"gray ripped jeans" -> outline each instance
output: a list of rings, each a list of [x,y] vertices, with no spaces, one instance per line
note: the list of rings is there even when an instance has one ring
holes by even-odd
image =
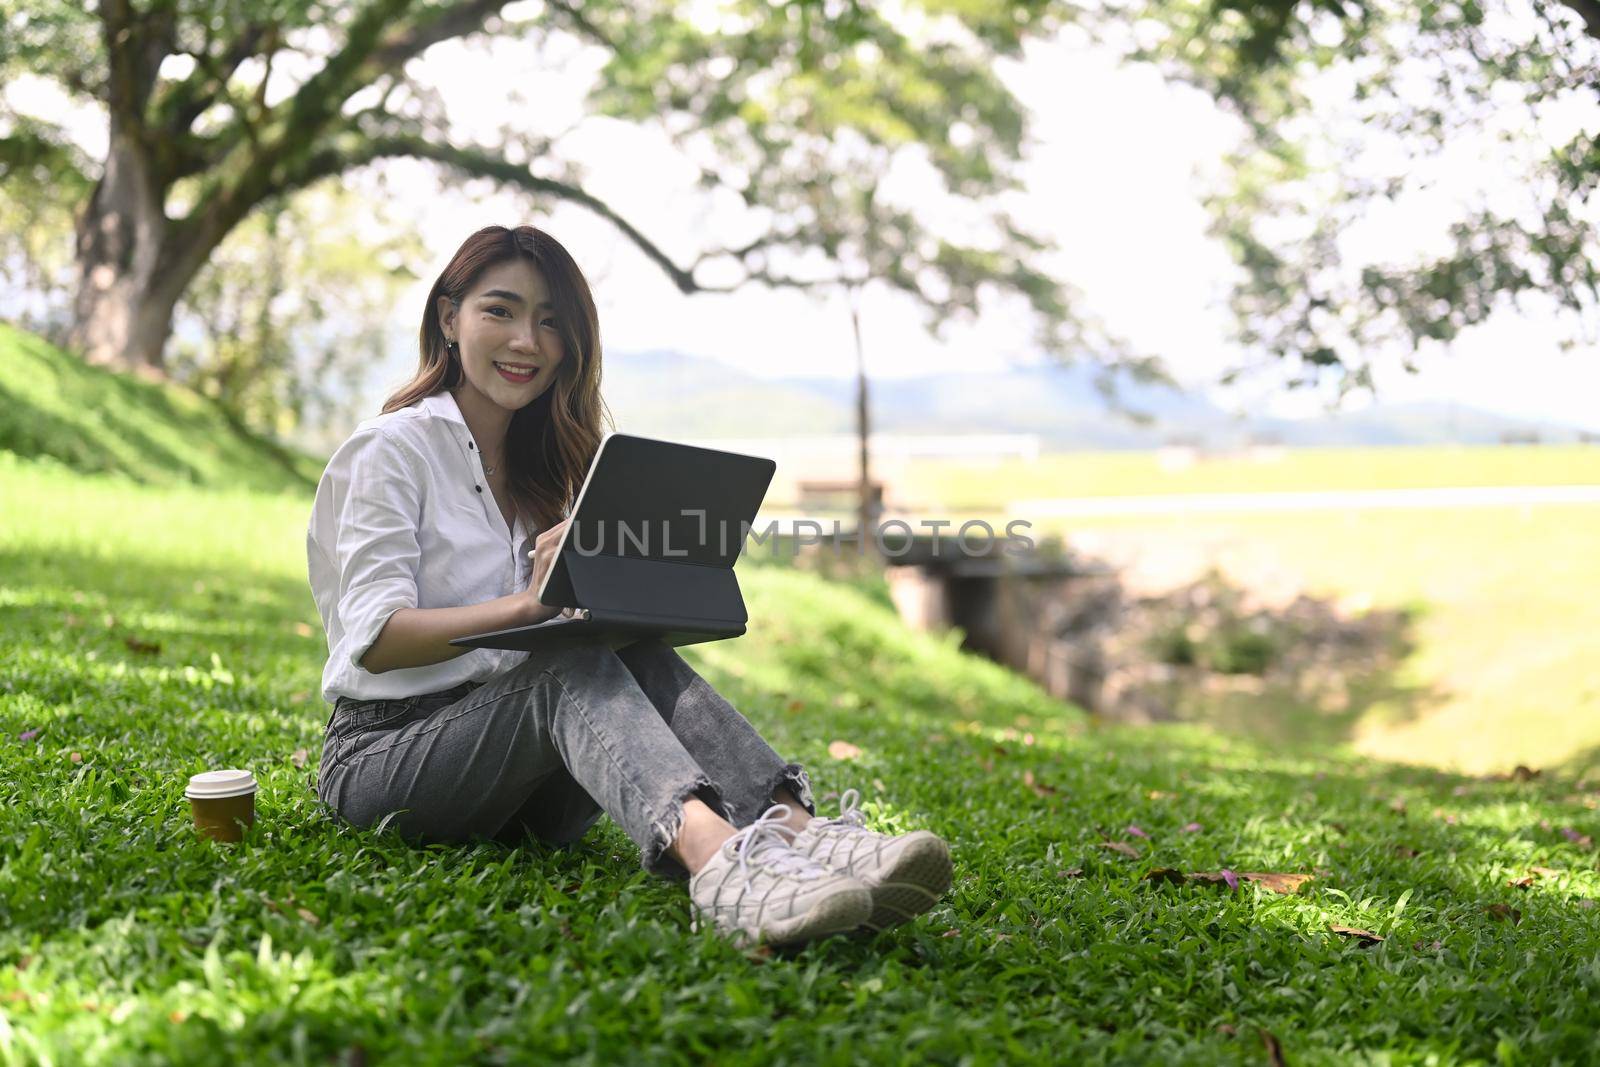
[[[669,645],[650,638],[615,651],[594,643],[534,651],[524,662],[488,681],[403,699],[360,701],[339,697],[329,719],[316,787],[319,798],[353,826],[370,827],[392,814],[389,825],[413,843],[493,840],[513,845],[528,835],[557,846],[578,841],[603,813],[608,814],[640,848],[644,870],[679,881],[689,874],[667,850],[682,828],[684,800],[694,795],[737,828],[750,824],[773,804],[773,790],[784,785],[810,814],[816,810],[803,767],[780,759],[751,724]]]

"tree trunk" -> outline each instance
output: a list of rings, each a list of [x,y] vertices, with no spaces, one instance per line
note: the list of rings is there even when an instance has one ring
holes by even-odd
[[[134,138],[116,129],[114,124],[104,173],[77,222],[78,289],[68,344],[92,364],[120,366],[158,377],[163,375],[163,353],[176,303],[193,274],[189,255],[179,256],[173,246],[173,230],[164,212],[164,191],[153,184],[147,154]]]

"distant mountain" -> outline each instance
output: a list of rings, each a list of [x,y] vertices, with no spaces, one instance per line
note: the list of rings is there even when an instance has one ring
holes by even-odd
[[[602,392],[617,422],[617,428],[647,435],[698,437],[791,436],[848,432],[854,426],[853,401],[841,405],[826,395],[761,378],[714,361],[666,351],[606,354]]]
[[[993,373],[944,373],[913,379],[869,380],[869,394],[875,431],[900,434],[1037,433],[1049,449],[1150,449],[1175,441],[1219,446],[1258,439],[1296,446],[1497,443],[1507,435],[1535,434],[1548,442],[1573,441],[1581,436],[1576,429],[1446,404],[1406,404],[1309,419],[1238,418],[1200,396],[1157,385],[1119,382],[1119,395],[1126,406],[1153,417],[1145,426],[1111,411],[1095,386],[1094,371],[1081,367],[1030,366]],[[855,428],[854,380],[795,377],[764,379],[713,360],[667,351],[607,354],[604,393],[621,429],[651,435],[686,437],[774,437],[847,433]]]

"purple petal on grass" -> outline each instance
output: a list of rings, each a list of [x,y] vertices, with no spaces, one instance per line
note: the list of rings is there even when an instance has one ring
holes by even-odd
[[[1225,882],[1231,890],[1237,890],[1239,882],[1236,873],[1229,869],[1224,869],[1219,872]]]
[[[24,742],[32,740],[38,736],[41,731],[37,728],[22,731],[18,736],[18,740]]]
[[[1197,832],[1203,830],[1202,824],[1195,822],[1191,822],[1182,827],[1182,832],[1188,833]]]
[[[1143,829],[1136,825],[1131,824],[1127,827],[1125,832],[1142,838],[1149,839],[1149,835]]]

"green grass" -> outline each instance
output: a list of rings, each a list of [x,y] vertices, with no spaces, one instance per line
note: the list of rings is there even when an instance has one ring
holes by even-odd
[[[1529,507],[1188,516],[1040,523],[1033,535],[1056,532],[1093,554],[1112,552],[1133,555],[1172,580],[1215,563],[1246,584],[1270,592],[1298,589],[1339,599],[1351,613],[1370,608],[1415,608],[1414,651],[1399,671],[1395,694],[1374,703],[1350,723],[1348,735],[1363,754],[1473,772],[1509,770],[1519,763],[1542,766],[1583,759],[1600,749],[1600,684],[1593,666],[1600,658],[1600,553],[1600,505],[1548,505]],[[1295,721],[1259,701],[1240,728],[1292,736]]]
[[[212,400],[171,383],[154,383],[88,365],[31,334],[0,321],[0,450],[35,458],[50,457],[74,472],[118,474],[139,483],[300,492],[314,486],[324,462],[234,426]]]
[[[1010,460],[984,465],[954,460],[920,462],[907,472],[904,492],[914,498],[937,502],[946,509],[995,509],[1020,499],[1138,495],[1536,485],[1600,484],[1600,446],[1441,446],[1390,448],[1305,448],[1265,454],[1264,458],[1238,455],[1207,458],[1185,467],[1164,468],[1159,454],[1150,452],[1071,453],[1042,455],[1037,461]]]
[[[1501,783],[1332,752],[1313,756],[1181,728],[1102,730],[1007,672],[905,628],[871,595],[772,566],[741,569],[754,624],[746,638],[685,650],[780,750],[809,765],[820,797],[858,786],[879,828],[931,827],[952,841],[957,883],[942,905],[910,926],[867,941],[833,939],[778,958],[738,952],[709,931],[692,935],[684,890],[641,873],[635,847],[607,820],[572,852],[496,846],[419,848],[340,824],[311,791],[327,710],[315,693],[326,649],[303,571],[307,495],[205,492],[65,473],[57,466],[9,459],[0,476],[0,1064],[697,1062],[702,1063],[1267,1062],[1260,1030],[1277,1036],[1292,1064],[1592,1063],[1600,1006],[1600,890],[1598,787],[1553,775]],[[256,827],[240,846],[196,839],[181,792],[188,774],[210,766],[248,766],[262,782]],[[1317,873],[1297,895],[1156,885],[1141,879],[1153,867]],[[1369,948],[1329,930],[1337,922],[1386,937]],[[859,745],[859,758],[831,760],[831,740]],[[1559,871],[1512,889],[1532,864]],[[1138,859],[1099,846],[1104,839],[1131,842]]]

